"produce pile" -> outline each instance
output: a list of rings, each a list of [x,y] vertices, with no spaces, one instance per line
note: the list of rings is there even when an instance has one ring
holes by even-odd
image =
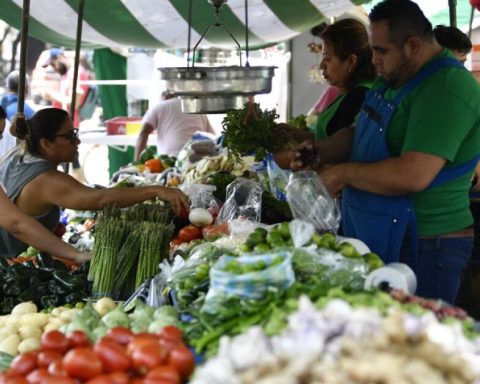
[[[0,314],[9,314],[16,304],[31,301],[35,303],[37,307],[41,309],[58,306],[65,304],[74,304],[88,297],[88,285],[87,276],[89,265],[88,261],[74,271],[69,271],[68,267],[62,262],[54,259],[48,254],[42,252],[28,258],[22,256],[11,264],[5,258],[0,258]]]
[[[96,225],[96,236],[88,278],[93,281],[92,293],[96,297],[109,296],[117,298],[122,297],[127,297],[148,278],[156,274],[161,260],[168,256],[168,246],[173,234],[172,214],[169,206],[162,201],[138,204],[127,208],[106,207],[100,214]]]
[[[471,383],[480,382],[480,339],[476,343],[465,339],[458,327],[442,325],[430,313],[420,317],[400,311],[389,311],[385,318],[377,310],[365,308],[354,308],[342,300],[332,300],[320,311],[305,297],[301,297],[297,311],[288,317],[289,327],[276,337],[270,337],[259,327],[250,328],[243,334],[232,339],[222,338],[218,354],[196,370],[192,383],[196,384],[239,383],[252,384],[313,382],[335,384],[386,383]]]

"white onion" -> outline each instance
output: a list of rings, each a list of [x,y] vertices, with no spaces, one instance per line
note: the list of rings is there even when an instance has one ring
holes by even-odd
[[[195,208],[190,211],[190,212],[188,217],[190,222],[194,225],[199,227],[203,227],[212,224],[213,220],[213,217],[210,212],[209,213],[206,209],[200,208]]]

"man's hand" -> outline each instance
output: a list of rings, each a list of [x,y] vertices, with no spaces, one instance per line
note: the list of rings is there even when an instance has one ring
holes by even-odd
[[[310,169],[316,169],[320,166],[320,162],[318,158],[316,149],[314,141],[304,141],[292,150],[294,151],[293,159],[290,164],[290,166],[293,170]]]
[[[334,197],[338,198],[341,194],[342,191],[347,185],[345,181],[345,167],[348,167],[348,164],[340,164],[333,166],[326,166],[322,167],[319,171],[320,178],[329,193]]]

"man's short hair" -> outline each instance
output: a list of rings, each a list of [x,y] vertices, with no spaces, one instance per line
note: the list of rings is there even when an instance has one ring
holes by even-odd
[[[48,58],[42,65],[44,68],[54,63],[57,58],[64,55],[64,53],[63,49],[54,47],[49,50],[49,56]]]
[[[20,72],[17,70],[13,70],[15,71],[10,72],[7,77],[6,80],[6,88],[10,91],[17,93],[18,93],[19,86]],[[25,75],[25,87],[28,87],[29,81],[28,75]]]
[[[472,49],[472,43],[469,37],[459,29],[453,26],[437,25],[433,30],[435,38],[439,44],[443,47],[453,50],[458,51],[464,54],[468,54]]]
[[[373,7],[369,15],[370,22],[380,22],[384,21],[388,24],[389,34],[388,39],[399,47],[403,46],[410,37],[418,37],[424,40],[433,41],[433,34],[432,25],[417,4],[410,0],[384,0]]]
[[[7,117],[5,109],[1,106],[0,107],[0,119],[6,119]]]

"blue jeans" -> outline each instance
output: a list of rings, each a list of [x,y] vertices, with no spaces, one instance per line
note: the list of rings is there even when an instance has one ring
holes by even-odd
[[[417,279],[417,286],[416,295],[428,298],[437,299],[441,299],[449,303],[454,304],[460,286],[461,274],[471,256],[473,245],[473,238],[469,237],[453,238],[445,238],[439,237],[418,239],[418,257],[416,261],[412,256],[411,247],[411,239],[407,236],[404,240],[400,255],[400,261],[410,266],[415,272]]]

